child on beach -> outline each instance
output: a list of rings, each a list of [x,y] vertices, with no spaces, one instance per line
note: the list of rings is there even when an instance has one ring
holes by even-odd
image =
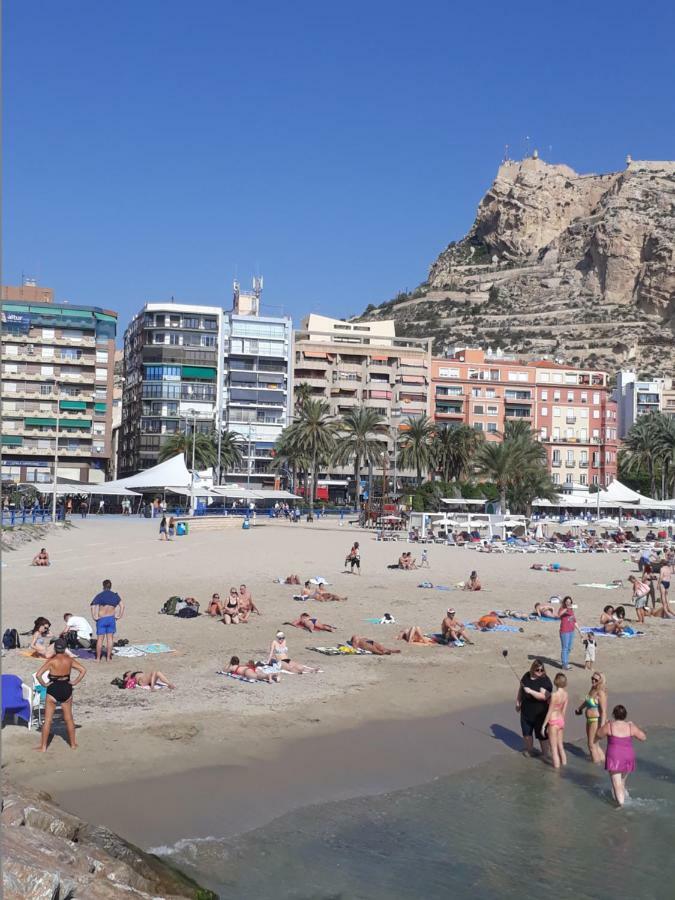
[[[594,668],[596,657],[596,646],[595,637],[592,632],[587,634],[583,642],[585,649],[585,667],[588,671]]]
[[[567,763],[563,740],[565,721],[565,715],[568,703],[568,695],[566,690],[567,678],[563,673],[558,673],[554,679],[554,690],[549,699],[549,706],[544,723],[544,727],[549,742],[553,768],[559,768]]]
[[[419,568],[425,567],[430,568],[428,557],[428,551],[425,547],[422,551],[420,564]]]

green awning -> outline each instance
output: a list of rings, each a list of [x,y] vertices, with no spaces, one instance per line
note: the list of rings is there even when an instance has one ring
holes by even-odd
[[[60,408],[63,410],[86,410],[88,404],[84,401],[74,401],[60,400]]]
[[[20,446],[23,440],[21,436],[5,435],[1,435],[1,441],[2,445],[13,446]]]
[[[60,423],[60,427],[64,429],[70,429],[91,428],[92,423],[91,419],[85,419],[65,420],[61,419]]]
[[[217,371],[215,367],[193,366],[181,366],[182,378],[187,379],[192,379],[215,380],[217,377]]]
[[[28,426],[41,427],[56,427],[56,418],[29,417],[24,420],[24,425]]]
[[[95,403],[94,406],[94,412],[96,413],[105,414],[107,410],[107,404],[105,403]]]

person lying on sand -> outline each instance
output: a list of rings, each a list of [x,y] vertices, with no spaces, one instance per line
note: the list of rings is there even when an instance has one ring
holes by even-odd
[[[239,587],[239,612],[241,622],[246,623],[249,621],[250,616],[254,613],[258,615],[262,615],[254,603],[251,592],[244,583]]]
[[[468,581],[465,582],[462,589],[466,591],[479,591],[483,588],[479,579],[476,571],[472,571],[469,577]]]
[[[283,624],[298,628],[303,628],[309,632],[322,631],[332,632],[336,630],[335,626],[329,625],[319,622],[317,618],[313,618],[307,613],[302,613],[299,618],[292,622],[284,622]]]
[[[456,619],[456,614],[454,608],[448,608],[446,614],[441,624],[441,633],[444,641],[448,642],[453,642],[458,640],[462,640],[469,644],[474,643],[467,637],[465,626]]]
[[[37,566],[41,567],[50,565],[50,561],[49,556],[44,546],[39,552],[33,559],[31,563],[32,566]]]
[[[427,637],[418,626],[413,626],[399,633],[396,637],[397,640],[403,640],[410,644],[431,645],[436,645],[437,641],[432,638]]]
[[[486,614],[474,623],[475,627],[481,630],[489,630],[496,627],[496,626],[504,624],[495,611],[491,611],[490,613]]]
[[[227,668],[227,672],[234,675],[252,680],[263,681],[269,683],[280,681],[280,674],[276,673],[265,673],[257,669],[255,665],[250,662],[242,665],[238,656],[232,656],[229,664]]]
[[[128,671],[123,674],[122,679],[124,688],[129,689],[137,687],[146,687],[152,690],[159,690],[162,685],[166,685],[170,690],[175,690],[175,686],[159,669],[148,673],[141,671]]]
[[[533,563],[530,567],[531,570],[553,572],[573,572],[577,570],[575,569],[563,566],[558,563],[543,564],[541,563]]]
[[[348,599],[346,596],[342,597],[336,594],[326,591],[323,584],[318,584],[313,594],[309,594],[310,598],[321,602],[334,601],[344,601]]]
[[[534,605],[533,614],[539,617],[544,617],[555,618],[557,614],[554,607],[549,603],[536,602]]]
[[[385,655],[400,654],[402,650],[386,648],[378,642],[358,635],[353,635],[349,642],[354,649],[361,649],[380,656]]]

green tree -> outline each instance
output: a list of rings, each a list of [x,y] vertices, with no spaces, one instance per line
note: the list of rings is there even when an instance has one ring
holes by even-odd
[[[478,449],[484,439],[481,433],[467,425],[453,426],[444,425],[436,428],[432,438],[431,446],[433,466],[441,475],[445,482],[460,481],[466,477],[470,471]]]
[[[243,439],[240,433],[233,431],[225,430],[221,433],[220,446],[220,465],[219,478],[221,473],[235,470],[241,467],[243,460]],[[216,448],[217,446],[217,437],[216,439]]]
[[[188,467],[192,466],[193,439],[194,441],[194,448],[195,468],[202,469],[215,466],[217,462],[217,448],[211,434],[198,432],[194,434],[177,433],[170,436],[160,447],[158,458],[160,462],[183,452]]]
[[[313,517],[314,504],[319,466],[324,464],[334,456],[336,445],[336,425],[329,413],[329,403],[319,399],[307,399],[303,404],[293,424],[288,428],[290,445],[298,457],[309,461],[309,468],[307,482],[309,509],[310,517]]]
[[[425,414],[417,417],[408,416],[403,423],[404,430],[399,439],[398,463],[400,468],[407,469],[415,469],[417,476],[418,488],[421,484],[423,475],[429,472],[432,461],[432,438],[434,431],[434,424]]]
[[[313,389],[307,382],[301,382],[294,386],[294,405],[296,411],[301,411],[307,400],[313,399]]]
[[[380,464],[386,451],[386,439],[387,427],[384,417],[372,409],[359,407],[348,412],[337,424],[338,435],[334,459],[337,464],[344,465],[353,459],[354,467],[354,502],[358,509],[360,494],[360,474],[362,465],[376,465]]]
[[[476,472],[495,484],[498,491],[502,512],[506,511],[508,499],[514,511],[528,512],[532,502],[535,498],[550,499],[555,495],[555,487],[552,483],[546,467],[546,455],[544,447],[538,442],[528,423],[520,421],[507,422],[502,442],[487,441],[479,448],[476,458]]]
[[[652,498],[656,493],[656,471],[658,456],[659,413],[650,413],[639,418],[631,427],[625,438],[621,458],[623,468],[630,474],[638,472],[642,467],[646,468],[649,478],[649,493]]]

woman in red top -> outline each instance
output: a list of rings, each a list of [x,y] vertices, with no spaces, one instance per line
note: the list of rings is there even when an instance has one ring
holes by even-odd
[[[569,596],[565,596],[562,601],[558,615],[560,623],[561,661],[563,669],[567,670],[571,669],[569,662],[569,657],[572,649],[575,629],[581,634],[573,608],[572,598]]]

